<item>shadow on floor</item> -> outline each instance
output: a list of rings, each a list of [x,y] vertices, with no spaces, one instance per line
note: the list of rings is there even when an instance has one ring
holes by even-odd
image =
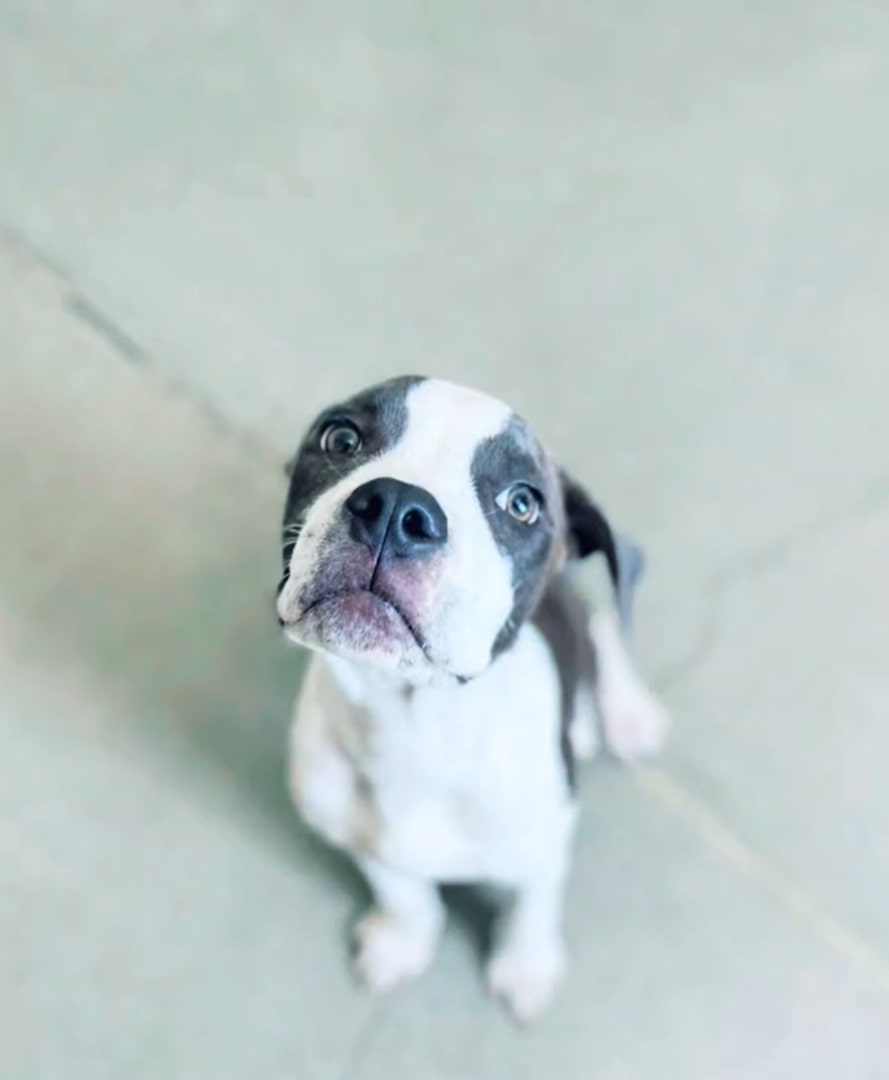
[[[181,454],[167,446],[158,454],[134,417],[133,432],[91,430],[83,414],[48,394],[21,421],[0,435],[0,488],[10,516],[22,528],[0,534],[0,600],[10,613],[22,646],[48,678],[65,669],[98,700],[102,742],[144,767],[162,770],[182,793],[218,808],[296,866],[314,864],[357,898],[365,894],[349,864],[314,840],[297,821],[289,803],[284,779],[287,726],[304,662],[282,642],[274,616],[280,475],[210,430],[198,437],[184,424],[168,437],[182,440]],[[54,721],[73,728],[90,723],[74,708]],[[169,471],[170,458],[178,459],[175,475]]]

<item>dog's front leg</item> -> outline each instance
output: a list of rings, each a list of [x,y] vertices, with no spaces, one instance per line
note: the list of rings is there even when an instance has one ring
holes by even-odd
[[[562,928],[564,891],[574,824],[573,814],[565,823],[560,835],[553,837],[552,846],[540,855],[531,875],[517,887],[513,907],[505,917],[499,942],[488,966],[487,977],[490,991],[502,1000],[520,1022],[526,1023],[536,1018],[547,1006],[564,970],[565,956]]]
[[[374,859],[362,858],[359,863],[373,891],[376,906],[360,920],[355,930],[356,964],[359,976],[370,989],[384,991],[421,974],[432,960],[444,924],[444,909],[435,883],[404,874]]]

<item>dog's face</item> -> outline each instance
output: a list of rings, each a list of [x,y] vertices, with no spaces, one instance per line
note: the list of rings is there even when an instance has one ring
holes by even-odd
[[[512,640],[537,603],[549,579],[567,555],[602,550],[614,561],[613,539],[604,518],[580,490],[561,474],[526,424],[501,402],[480,393],[435,379],[401,378],[380,384],[323,413],[312,426],[292,464],[283,528],[284,576],[278,592],[278,616],[289,637],[304,645],[397,672],[413,684],[443,677],[465,680],[479,675]]]

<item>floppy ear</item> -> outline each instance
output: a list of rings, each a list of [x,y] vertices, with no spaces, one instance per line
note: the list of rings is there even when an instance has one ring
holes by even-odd
[[[605,556],[612,578],[615,582],[618,575],[617,559],[613,532],[603,512],[598,508],[584,489],[562,469],[560,475],[562,486],[566,520],[566,528],[570,557],[584,558],[596,552],[602,552]]]
[[[562,469],[560,473],[564,501],[569,557],[582,559],[599,551],[604,555],[614,591],[620,619],[626,630],[631,625],[633,594],[644,570],[644,556],[640,548],[630,540],[615,533],[604,514],[581,486]]]

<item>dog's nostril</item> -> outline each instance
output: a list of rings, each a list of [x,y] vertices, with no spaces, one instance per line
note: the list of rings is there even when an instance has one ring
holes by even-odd
[[[431,533],[430,524],[425,514],[417,508],[407,510],[402,520],[402,528],[405,535],[414,539],[418,539],[422,540],[431,538]]]
[[[378,521],[385,509],[385,502],[379,494],[371,494],[366,496],[354,497],[349,501],[349,508],[353,515],[357,516],[368,522]]]

